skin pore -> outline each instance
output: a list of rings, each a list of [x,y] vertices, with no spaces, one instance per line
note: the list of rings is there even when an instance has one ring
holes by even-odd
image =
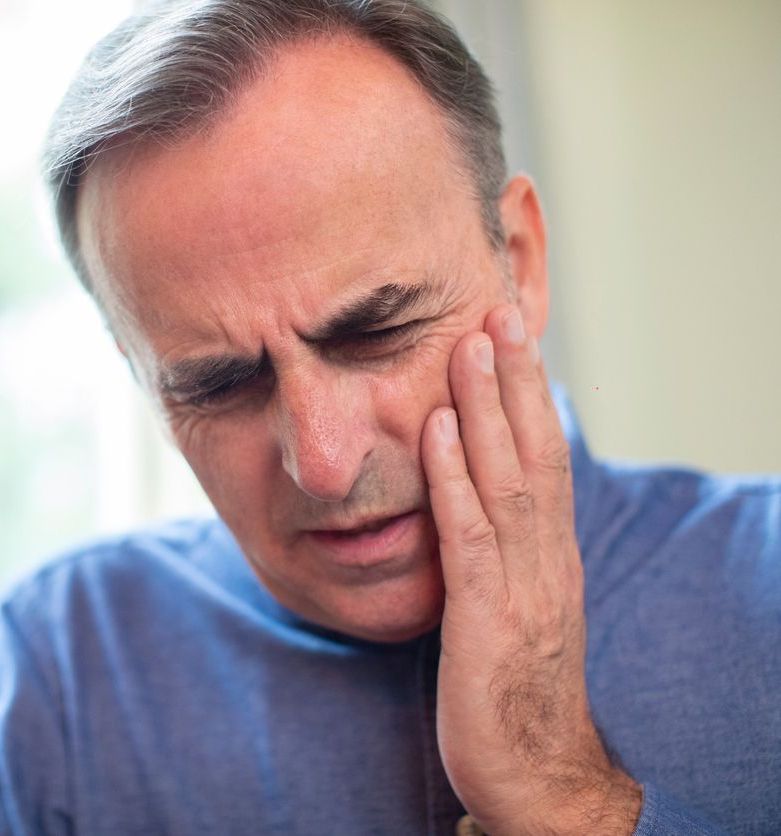
[[[285,48],[265,78],[253,83],[212,129],[168,148],[149,144],[110,152],[90,171],[79,194],[79,228],[86,264],[122,345],[143,384],[156,401],[174,439],[260,579],[281,603],[316,623],[374,641],[402,641],[432,629],[441,619],[445,590],[420,453],[421,431],[432,410],[452,404],[447,367],[456,342],[467,332],[481,329],[488,310],[508,299],[507,269],[516,287],[527,333],[539,337],[545,326],[548,299],[543,225],[533,188],[522,177],[511,183],[501,205],[508,241],[507,261],[490,249],[470,178],[449,138],[442,116],[398,62],[373,46],[342,36]],[[331,546],[327,533],[408,514],[394,542],[347,559]]]

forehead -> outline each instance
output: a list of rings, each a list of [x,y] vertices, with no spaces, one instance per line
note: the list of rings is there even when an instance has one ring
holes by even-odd
[[[387,281],[390,273],[431,271],[431,256],[464,236],[464,224],[479,228],[479,211],[468,175],[448,135],[444,117],[401,64],[377,48],[344,36],[326,41],[300,43],[283,51],[262,78],[247,88],[215,127],[167,149],[149,145],[111,152],[85,179],[79,201],[79,229],[86,261],[99,293],[120,305],[129,319],[149,321],[152,311],[176,311],[185,281],[188,295],[236,306],[236,294],[278,294],[281,301],[300,291],[301,303],[327,277],[328,293],[336,293],[359,276],[376,274],[378,282]],[[229,281],[230,294],[218,292]]]

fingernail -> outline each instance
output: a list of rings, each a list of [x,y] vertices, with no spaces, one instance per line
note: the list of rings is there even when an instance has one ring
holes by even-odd
[[[538,340],[533,337],[529,339],[528,348],[529,355],[532,365],[538,366],[541,357]]]
[[[520,312],[516,309],[506,315],[503,320],[503,326],[505,335],[510,342],[520,345],[525,338],[525,332]]]
[[[458,430],[456,414],[453,410],[449,410],[440,414],[439,419],[439,429],[442,439],[448,444],[454,444],[458,439]]]
[[[479,366],[484,373],[491,374],[494,369],[494,359],[493,346],[491,341],[482,342],[475,347],[475,353]]]

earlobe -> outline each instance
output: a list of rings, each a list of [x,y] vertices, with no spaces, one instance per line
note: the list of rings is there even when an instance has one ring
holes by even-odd
[[[518,175],[509,182],[500,200],[500,210],[505,236],[507,257],[527,333],[539,339],[544,332],[547,323],[549,303],[546,232],[544,219],[537,194],[532,181],[524,175]]]

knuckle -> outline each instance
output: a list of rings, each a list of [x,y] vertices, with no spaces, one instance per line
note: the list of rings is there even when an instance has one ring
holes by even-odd
[[[562,607],[553,604],[538,611],[535,629],[538,643],[555,650],[555,656],[563,650],[565,639],[567,616]]]
[[[535,506],[535,498],[529,484],[514,477],[498,485],[494,493],[494,501],[498,509],[514,517],[525,517],[533,514]]]
[[[568,476],[571,471],[571,461],[569,445],[557,438],[551,440],[543,446],[536,457],[536,461],[539,468],[559,476]]]
[[[563,656],[568,645],[567,624],[567,617],[560,609],[556,608],[538,610],[525,618],[523,624],[519,625],[518,638],[527,653],[532,653],[536,658],[541,659],[555,660]]]
[[[496,546],[496,532],[493,525],[485,517],[480,516],[466,524],[459,533],[459,540],[462,548],[473,555],[480,556],[495,552]]]

